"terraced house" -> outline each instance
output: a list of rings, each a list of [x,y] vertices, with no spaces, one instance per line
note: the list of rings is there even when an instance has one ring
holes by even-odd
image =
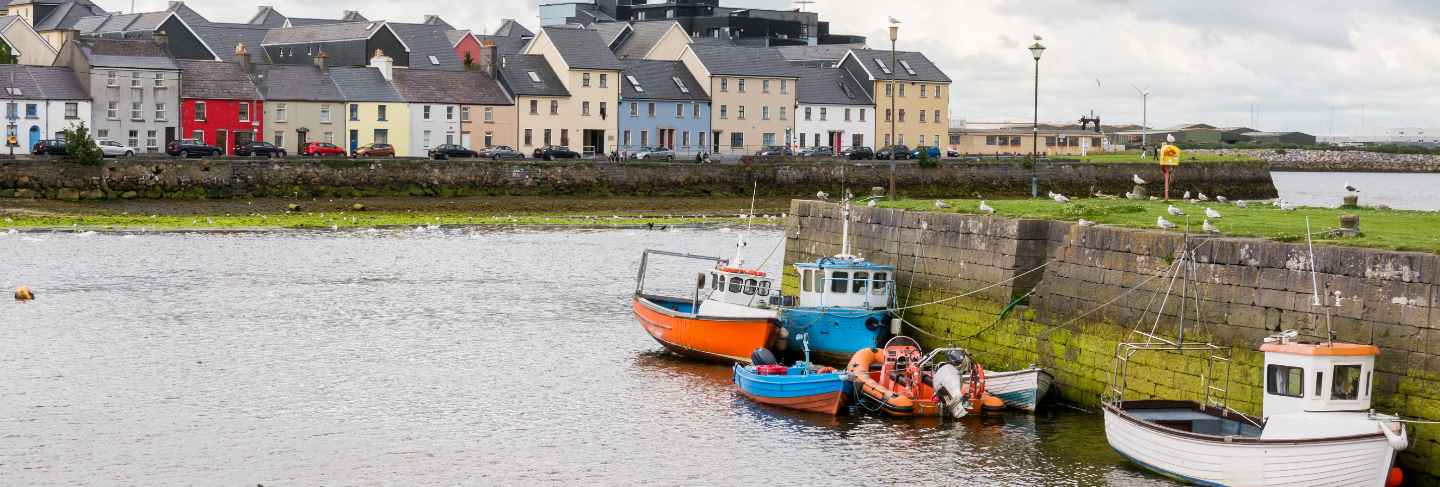
[[[97,38],[80,38],[64,45],[55,64],[70,67],[90,96],[94,108],[91,125],[96,138],[109,138],[146,152],[160,152],[168,142],[176,139],[179,126],[180,70],[163,39],[149,40],[128,40]]]
[[[324,65],[325,56],[317,56],[315,65],[257,65],[255,75],[256,85],[265,100],[263,113],[268,141],[292,154],[300,154],[300,148],[308,141],[343,141],[349,137],[346,122],[347,102],[327,71],[328,67]],[[348,146],[348,142],[336,142],[340,145]]]
[[[382,52],[372,59],[368,67],[336,67],[327,69],[331,79],[346,101],[345,128],[347,135],[342,147],[352,151],[361,146],[377,143],[391,144],[395,147],[397,156],[424,156],[425,154],[411,152],[410,117],[409,107],[405,100],[391,84],[394,72],[393,60]]]
[[[674,151],[677,158],[693,159],[696,154],[709,151],[710,121],[710,99],[682,62],[653,60],[631,59],[623,62],[624,69],[621,90],[619,120],[621,154],[630,154],[647,147],[663,147]]]
[[[861,83],[874,102],[875,112],[884,116],[875,117],[875,132],[882,146],[897,144],[912,146],[942,146],[947,144],[949,91],[950,79],[922,53],[898,51],[892,64],[890,51],[863,49],[851,49],[841,61],[839,66]]]
[[[552,135],[550,144],[568,146],[583,154],[605,154],[616,150],[618,123],[612,110],[619,97],[622,66],[598,33],[592,30],[561,28],[545,28],[524,47],[523,54],[541,57],[561,83],[568,96],[547,98],[549,105],[543,113],[536,106],[522,107],[520,128],[542,132],[547,131]]]
[[[570,101],[570,92],[542,55],[513,54],[500,56],[497,71],[503,86],[515,97],[516,109],[517,149],[529,155],[535,148],[551,145],[568,145],[569,133],[565,123],[561,118],[561,104]],[[560,140],[561,130],[565,130],[565,141]]]
[[[61,138],[62,132],[75,127],[82,123],[90,124],[91,106],[89,96],[72,70],[64,67],[18,65],[0,65],[0,105],[4,106],[6,121],[6,136],[14,136],[17,142],[16,152],[24,152],[44,138]]]
[[[181,73],[181,132],[184,138],[200,140],[221,149],[224,154],[233,154],[235,147],[264,139],[264,103],[257,88],[251,78],[252,65],[242,44],[236,55],[239,62],[177,60]]]
[[[477,115],[481,117],[482,143],[487,140],[493,145],[496,135],[496,116],[512,116],[513,104],[498,82],[485,73],[476,71],[451,71],[410,69],[394,71],[394,87],[408,103],[411,118],[411,153],[423,154],[439,144],[458,144],[468,148],[475,147],[472,133]],[[489,116],[490,122],[487,127],[483,118]]]
[[[868,146],[874,144],[873,102],[862,85],[844,70],[827,67],[813,68],[797,67],[796,72],[800,74],[796,128],[798,147],[829,147],[836,151],[849,147]]]
[[[763,147],[794,144],[792,111],[797,105],[797,86],[799,78],[779,53],[772,49],[738,47],[696,43],[686,46],[679,58],[710,96],[712,105],[711,140],[713,152],[728,154],[749,154]]]

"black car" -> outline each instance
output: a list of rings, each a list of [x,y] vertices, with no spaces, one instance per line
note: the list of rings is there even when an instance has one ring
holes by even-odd
[[[868,160],[875,159],[875,152],[869,147],[858,146],[860,147],[852,147],[842,150],[841,156],[849,160]]]
[[[215,156],[222,155],[223,151],[217,147],[205,144],[202,140],[196,139],[179,139],[169,143],[166,148],[166,154],[173,156],[179,156],[183,158],[187,158],[193,156]]]
[[[474,158],[478,157],[478,153],[457,144],[442,144],[429,150],[427,154],[428,157],[436,160],[440,160],[452,158]]]
[[[793,156],[794,152],[790,148],[782,146],[767,146],[756,152],[754,156]]]
[[[253,156],[270,158],[273,157],[285,157],[287,154],[286,150],[268,142],[257,141],[244,144],[239,144],[233,149],[236,156]]]
[[[537,148],[534,153],[534,157],[538,159],[548,160],[561,159],[573,159],[580,158],[580,155],[569,148],[564,146],[545,146],[547,147]]]
[[[32,154],[37,155],[58,155],[62,156],[68,154],[68,149],[64,141],[55,139],[39,140],[32,148]]]
[[[884,160],[890,160],[894,153],[894,159],[903,160],[911,159],[912,151],[909,147],[902,145],[894,145],[883,148],[875,154],[875,159]]]

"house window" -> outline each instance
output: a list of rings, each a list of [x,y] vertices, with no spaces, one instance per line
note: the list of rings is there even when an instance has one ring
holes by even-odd
[[[599,76],[599,88],[608,88],[608,75],[605,73],[601,73]]]
[[[788,80],[782,79],[780,81],[780,94],[788,94]]]
[[[485,107],[483,110],[483,121],[488,122],[492,122],[494,118],[494,114],[493,107]]]
[[[653,101],[647,104],[647,116],[650,118],[654,118],[656,113],[656,105]]]
[[[275,122],[286,122],[288,119],[288,107],[286,103],[276,103],[275,116]]]
[[[333,144],[334,142],[334,131],[326,131],[323,135],[322,141]]]
[[[919,122],[921,123],[925,123],[926,121],[926,111],[922,110],[919,113],[920,119],[919,117]]]
[[[200,130],[193,130],[192,133],[192,139],[199,141],[203,144],[205,142],[204,131]]]
[[[483,137],[484,147],[493,147],[493,132],[486,132]]]
[[[765,146],[771,146],[775,145],[775,133],[763,133],[762,136],[762,144]]]
[[[142,102],[136,101],[132,103],[131,112],[131,116],[132,120],[140,121],[143,120],[142,107]]]
[[[743,93],[747,92],[746,91],[746,80],[744,79],[739,79],[738,81],[737,79],[738,87],[738,92]]]
[[[885,82],[885,96],[889,97],[894,96],[894,82]]]
[[[721,77],[720,80],[720,92],[728,92],[728,79]]]
[[[422,119],[427,121],[431,119],[431,105],[424,105],[422,109]]]
[[[153,80],[154,86],[157,88],[165,88],[164,80],[165,82],[164,73],[160,72],[155,72]]]
[[[284,147],[284,131],[274,131],[272,138],[272,143],[278,147]]]
[[[787,107],[781,106],[779,109],[779,120],[788,120],[787,111]],[[822,116],[823,114],[823,108],[822,110]]]
[[[568,129],[561,129],[560,134],[560,145],[569,147]]]
[[[906,90],[905,91],[906,86],[905,83],[902,82],[897,84],[899,84],[899,97],[904,97],[907,95],[905,94]]]
[[[377,106],[377,121],[382,122],[387,122],[387,112],[388,106],[383,104]]]
[[[648,130],[640,130],[640,145],[643,147],[648,147],[649,145]]]
[[[812,119],[812,108],[810,107],[805,107],[804,110],[804,114],[803,116],[805,121],[811,121]]]
[[[538,100],[529,100],[529,113],[532,115],[538,115]]]
[[[471,112],[470,107],[466,106],[461,108],[460,114],[462,122],[467,122],[471,121]]]
[[[155,103],[155,120],[160,122],[166,121],[168,117],[165,103]]]
[[[321,104],[319,114],[319,119],[320,123],[331,123],[331,106],[328,104]]]
[[[626,147],[630,147],[631,141],[631,130],[624,130],[622,133],[622,146]]]
[[[743,133],[739,132],[731,132],[731,148],[744,148]]]
[[[738,111],[737,116],[738,119],[743,120],[745,119],[745,105],[744,107],[743,105],[738,107]]]
[[[349,104],[349,121],[359,121],[359,108],[357,104]]]
[[[762,93],[770,93],[770,80],[766,79],[762,81]]]
[[[887,108],[885,111],[885,121],[890,123],[893,119],[893,113],[892,109]]]
[[[926,98],[927,96],[927,85],[923,84],[919,84],[920,90],[919,97],[922,98]]]
[[[721,105],[719,112],[719,119],[728,119],[728,105]]]
[[[935,123],[941,123],[942,119],[941,118],[940,111],[938,110],[934,110],[933,121]]]
[[[455,120],[455,106],[446,106],[446,120],[451,121]]]
[[[692,118],[696,119],[700,119],[700,104],[693,102],[691,104],[692,114]]]
[[[587,72],[588,73],[582,73],[582,87],[591,87],[591,74]]]
[[[374,129],[373,134],[373,143],[380,144],[388,144],[388,129]]]
[[[1330,399],[1335,400],[1355,400],[1359,398],[1361,387],[1360,383],[1362,374],[1361,365],[1336,365],[1333,369],[1331,393]]]
[[[845,108],[843,111],[843,120],[847,122],[848,122],[852,121],[851,110],[850,108]]]
[[[552,145],[552,129],[543,129],[543,137],[542,141],[545,146],[549,146]]]
[[[129,147],[139,147],[139,131],[133,129],[128,131],[128,137],[127,142]]]
[[[65,102],[65,108],[64,117],[67,119],[73,119],[78,118],[78,103],[74,102]]]
[[[683,131],[682,134],[681,143],[682,147],[689,147],[690,131]]]
[[[97,138],[101,139],[105,139],[109,137],[109,129],[100,129],[96,131],[97,135]],[[59,138],[64,138],[62,137],[56,137]]]
[[[679,119],[684,117],[684,105],[679,103],[675,105],[676,118]]]
[[[590,116],[590,101],[582,101],[582,116]]]
[[[599,114],[602,119],[605,119],[607,116],[607,102],[603,101],[599,103]]]
[[[146,147],[149,149],[153,149],[158,146],[157,141],[157,130],[153,129],[148,129],[146,136]]]
[[[137,88],[141,86],[140,72],[136,71],[131,71],[131,79],[130,86]]]
[[[38,105],[31,103],[27,103],[25,107],[25,118],[29,119],[33,119],[38,118]]]
[[[109,70],[107,73],[107,86],[112,87],[119,87],[117,72],[113,70]]]
[[[1266,388],[1268,394],[1291,397],[1304,397],[1304,372],[1302,368],[1271,364],[1266,367]]]
[[[904,123],[906,118],[905,115],[906,113],[905,109],[902,108],[898,110],[898,120],[900,123]]]
[[[558,115],[559,109],[558,100],[550,100],[550,115]]]
[[[867,109],[863,108],[862,107],[859,111],[859,121],[861,122],[865,122],[866,120],[866,115]]]
[[[119,120],[118,111],[118,101],[109,101],[107,104],[107,118],[111,120]]]
[[[201,122],[206,121],[206,102],[201,101],[197,101],[194,105],[195,106],[194,121]]]
[[[250,103],[246,102],[238,103],[238,116],[240,122],[246,122],[250,121]]]
[[[822,106],[819,110],[820,118],[821,121],[827,121],[827,108]]]
[[[524,134],[523,141],[525,146],[533,146],[533,129],[528,128],[524,130]]]
[[[432,130],[424,130],[422,133],[422,147],[427,148],[427,149],[431,147],[431,140]]]

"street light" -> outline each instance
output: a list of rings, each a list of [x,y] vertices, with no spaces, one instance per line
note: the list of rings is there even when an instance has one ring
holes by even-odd
[[[1032,179],[1031,183],[1032,194],[1032,198],[1038,197],[1038,178],[1037,174],[1038,156],[1038,141],[1039,137],[1038,126],[1038,86],[1039,62],[1046,48],[1039,42],[1042,38],[1038,35],[1034,36],[1036,42],[1029,48],[1033,56],[1035,63],[1034,92],[1034,110],[1032,124],[1032,157],[1031,161],[1032,169]]]
[[[891,128],[890,134],[892,138],[890,149],[890,162],[889,169],[890,173],[889,188],[890,201],[894,201],[897,190],[895,177],[897,152],[896,145],[896,139],[895,96],[896,84],[895,77],[891,76],[891,80],[887,81],[891,87],[889,91],[890,101],[890,109],[889,116]],[[892,17],[889,29],[889,38],[892,44],[890,64],[892,71],[896,65],[896,43],[898,36],[899,21]]]

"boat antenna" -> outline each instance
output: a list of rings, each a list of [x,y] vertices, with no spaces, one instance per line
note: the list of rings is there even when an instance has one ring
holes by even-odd
[[[1306,215],[1306,233],[1312,278],[1312,305],[1323,308],[1325,314],[1326,334],[1326,342],[1333,345],[1334,335],[1331,323],[1331,318],[1328,303],[1322,300],[1318,291],[1318,266],[1314,251],[1313,240],[1313,235],[1310,218]]]
[[[758,181],[752,181],[752,199],[749,212],[747,216],[746,228],[746,232],[750,231],[751,226],[754,217],[756,204],[756,200],[758,193]]]
[[[741,256],[741,252],[746,245],[745,238],[747,232],[750,231],[754,216],[756,200],[756,193],[758,193],[758,181],[753,181],[752,200],[749,212],[746,216],[746,222],[745,231],[739,234],[736,247],[736,253],[732,265],[736,267],[743,267],[743,260]]]

